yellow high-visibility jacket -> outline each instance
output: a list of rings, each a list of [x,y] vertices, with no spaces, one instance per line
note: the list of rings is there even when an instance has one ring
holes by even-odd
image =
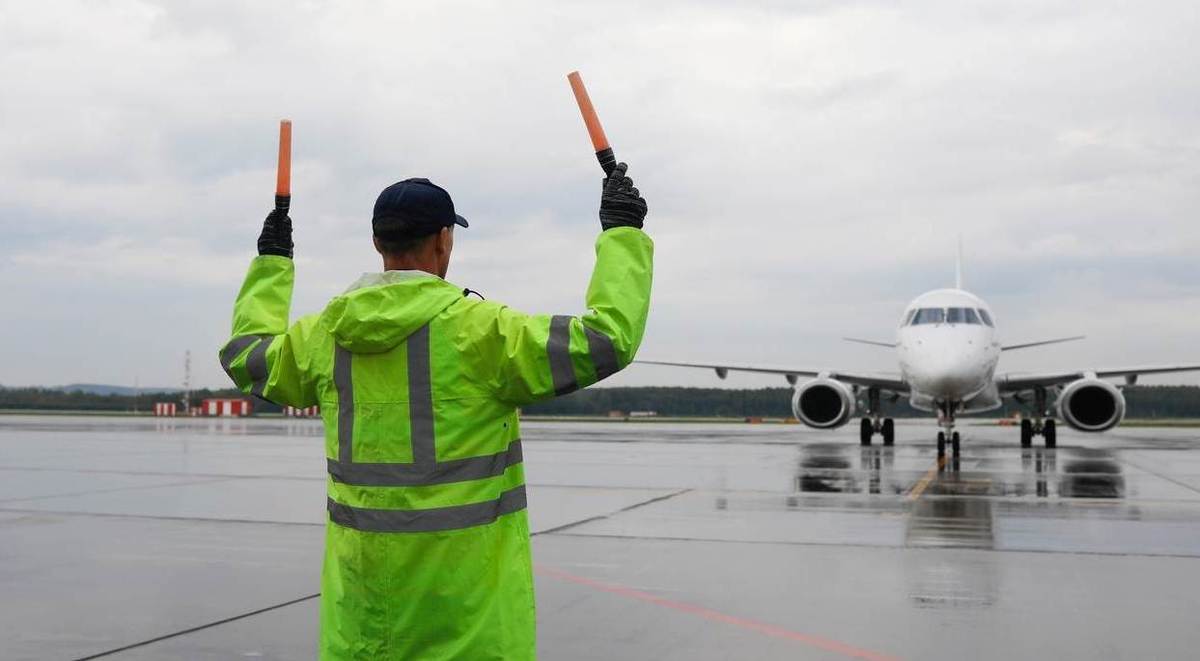
[[[322,659],[534,659],[535,655],[535,610],[518,407],[593,384],[630,364],[641,342],[647,318],[651,288],[653,243],[640,229],[618,228],[602,232],[596,243],[596,261],[583,316],[525,315],[498,303],[465,297],[464,290],[430,274],[394,271],[365,276],[319,314],[303,317],[288,328],[295,265],[285,257],[261,256],[253,260],[234,307],[232,339],[219,351],[222,366],[241,390],[280,404],[303,407],[319,404],[324,423],[328,478],[328,519],[322,580],[320,654]]]

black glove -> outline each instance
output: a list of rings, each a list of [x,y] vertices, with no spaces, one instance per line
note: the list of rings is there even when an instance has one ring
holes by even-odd
[[[289,258],[293,258],[292,222],[286,211],[281,209],[275,209],[265,219],[262,232],[258,240],[258,255],[275,255]]]
[[[599,216],[604,231],[617,227],[629,227],[642,228],[644,219],[647,213],[647,205],[630,178],[625,175],[628,167],[626,163],[618,163],[608,177],[604,179]]]

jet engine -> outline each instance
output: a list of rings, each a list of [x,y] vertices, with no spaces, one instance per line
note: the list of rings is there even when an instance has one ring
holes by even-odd
[[[793,394],[792,405],[794,416],[808,426],[821,429],[833,429],[845,425],[855,413],[857,407],[855,395],[849,386],[839,381],[827,378],[817,378],[797,387]]]
[[[1057,405],[1059,417],[1073,429],[1088,432],[1101,432],[1113,428],[1123,420],[1126,408],[1125,398],[1119,389],[1110,383],[1094,378],[1083,378],[1066,385],[1058,396]]]

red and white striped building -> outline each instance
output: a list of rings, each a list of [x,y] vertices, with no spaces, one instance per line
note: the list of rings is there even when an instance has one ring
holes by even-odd
[[[157,417],[172,417],[177,415],[177,404],[173,402],[158,402],[154,404],[154,415]]]
[[[215,417],[241,417],[250,415],[252,411],[251,401],[247,399],[231,398],[214,398],[202,400],[199,410],[201,415]]]
[[[285,406],[283,412],[286,417],[300,417],[304,418],[319,417],[320,413],[318,406],[313,406],[302,408],[298,408],[289,406]]]

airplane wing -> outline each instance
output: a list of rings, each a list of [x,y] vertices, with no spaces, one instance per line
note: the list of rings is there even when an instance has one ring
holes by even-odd
[[[1083,339],[1087,336],[1074,336],[1067,337],[1009,345],[1002,346],[1000,351],[1009,351],[1061,343],[1077,341]]]
[[[896,348],[897,344],[894,342],[890,342],[850,337],[842,337],[844,341],[861,344],[890,348]]]
[[[1001,393],[1006,395],[1029,390],[1039,387],[1050,387],[1065,384],[1089,376],[1100,378],[1111,378],[1124,377],[1130,385],[1136,382],[1137,376],[1144,375],[1195,371],[1200,371],[1200,365],[1177,365],[1175,366],[1153,366],[1129,368],[1070,371],[1037,374],[1011,373],[997,376],[996,382]]]
[[[876,374],[859,374],[830,370],[796,369],[718,364],[641,360],[635,360],[636,364],[660,365],[714,370],[719,378],[724,379],[730,371],[782,375],[793,385],[799,377],[812,378],[823,376],[841,381],[848,384],[865,387],[873,387],[904,395],[909,392],[909,385],[896,375]]]

